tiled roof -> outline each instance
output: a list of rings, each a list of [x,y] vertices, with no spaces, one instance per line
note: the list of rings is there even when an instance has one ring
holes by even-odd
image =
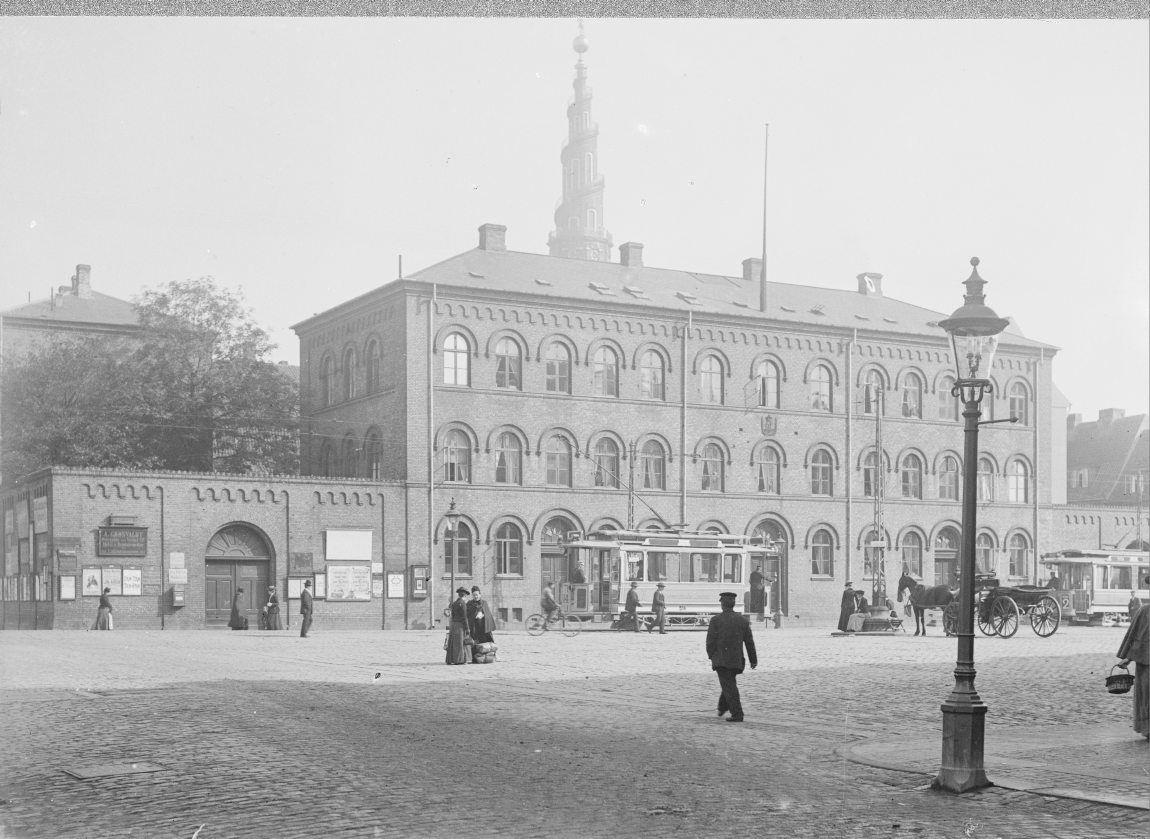
[[[680,270],[563,258],[522,252],[476,249],[460,254],[412,274],[407,279],[443,285],[601,303],[605,301],[724,316],[759,317],[759,280]],[[949,316],[882,295],[866,295],[850,290],[768,282],[768,317],[777,322],[887,332],[938,339],[946,336],[936,322]],[[1056,349],[1050,345],[1027,339],[1012,322],[1003,341],[1020,347]],[[956,307],[962,300],[955,289]]]
[[[64,294],[56,297],[54,302],[50,300],[37,301],[0,312],[5,319],[20,319],[67,323],[83,323],[122,326],[134,326],[139,323],[133,304],[98,292],[92,292],[90,297],[80,297],[70,294]]]
[[[1067,490],[1067,502],[1072,503],[1098,502],[1117,504],[1134,504],[1134,499],[1124,494],[1124,476],[1145,468],[1150,454],[1150,435],[1147,414],[1110,419],[1109,421],[1082,422],[1067,431],[1067,472],[1071,482]],[[1088,472],[1088,486],[1076,487],[1075,472],[1084,469]]]

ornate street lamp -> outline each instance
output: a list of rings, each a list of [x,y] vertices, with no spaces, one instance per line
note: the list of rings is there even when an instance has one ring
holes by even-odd
[[[456,503],[452,497],[450,501],[449,509],[445,514],[448,523],[448,527],[445,533],[445,559],[448,555],[446,548],[450,547],[450,580],[449,605],[455,594],[455,569],[457,562],[458,540],[458,525],[462,514],[456,510]]]
[[[964,305],[938,324],[950,335],[958,379],[951,393],[963,402],[964,438],[962,516],[958,633],[955,686],[941,707],[943,719],[942,766],[932,785],[936,788],[959,793],[991,785],[983,768],[985,716],[987,709],[975,689],[974,646],[975,549],[977,486],[978,431],[982,398],[993,389],[989,377],[1000,334],[1009,323],[986,305],[982,289],[986,282],[978,275],[979,258],[970,259],[973,270],[965,285]]]

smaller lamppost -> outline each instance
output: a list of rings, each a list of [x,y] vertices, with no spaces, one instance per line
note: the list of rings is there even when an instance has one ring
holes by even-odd
[[[987,709],[975,689],[973,621],[975,604],[975,551],[977,486],[978,430],[982,399],[992,388],[989,377],[1000,334],[1009,323],[986,305],[982,288],[986,284],[977,271],[979,258],[970,259],[973,270],[965,285],[964,305],[938,325],[950,335],[958,379],[951,394],[963,402],[964,436],[962,523],[960,554],[960,590],[958,598],[958,632],[955,686],[941,707],[943,719],[942,766],[932,785],[936,788],[960,793],[990,785],[983,766],[985,718]]]
[[[455,594],[455,568],[457,563],[458,541],[458,531],[459,521],[462,515],[456,508],[456,503],[452,497],[449,508],[445,515],[448,524],[445,534],[445,559],[449,560],[450,572],[450,578],[449,605]]]

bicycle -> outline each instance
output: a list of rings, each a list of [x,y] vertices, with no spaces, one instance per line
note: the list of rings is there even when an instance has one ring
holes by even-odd
[[[550,630],[552,624],[557,624],[560,630],[567,637],[574,637],[581,631],[581,622],[578,618],[566,616],[560,609],[554,619],[548,622],[545,615],[538,613],[529,615],[525,622],[526,629],[529,635],[537,637]]]

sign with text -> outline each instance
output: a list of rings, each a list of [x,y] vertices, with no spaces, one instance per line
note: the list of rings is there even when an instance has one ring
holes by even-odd
[[[96,541],[96,556],[147,556],[147,528],[141,527],[100,527],[97,532]]]
[[[313,571],[313,554],[310,552],[291,552],[289,555],[289,573],[296,574],[305,574]]]
[[[186,585],[188,581],[188,568],[180,567],[178,568],[168,568],[168,583],[172,585]]]
[[[185,554],[181,552],[171,552],[169,555],[169,568],[185,568]]]
[[[326,570],[327,574],[327,590],[326,597],[328,601],[362,601],[371,599],[371,577],[369,565],[328,565]]]
[[[142,594],[142,573],[141,569],[133,569],[123,568],[122,584],[122,594],[125,596],[138,596]]]
[[[400,573],[396,574],[389,573],[387,576],[387,596],[390,598],[404,598],[404,574]]]
[[[328,562],[335,560],[368,561],[372,560],[372,538],[373,534],[371,530],[325,530],[325,558]]]

